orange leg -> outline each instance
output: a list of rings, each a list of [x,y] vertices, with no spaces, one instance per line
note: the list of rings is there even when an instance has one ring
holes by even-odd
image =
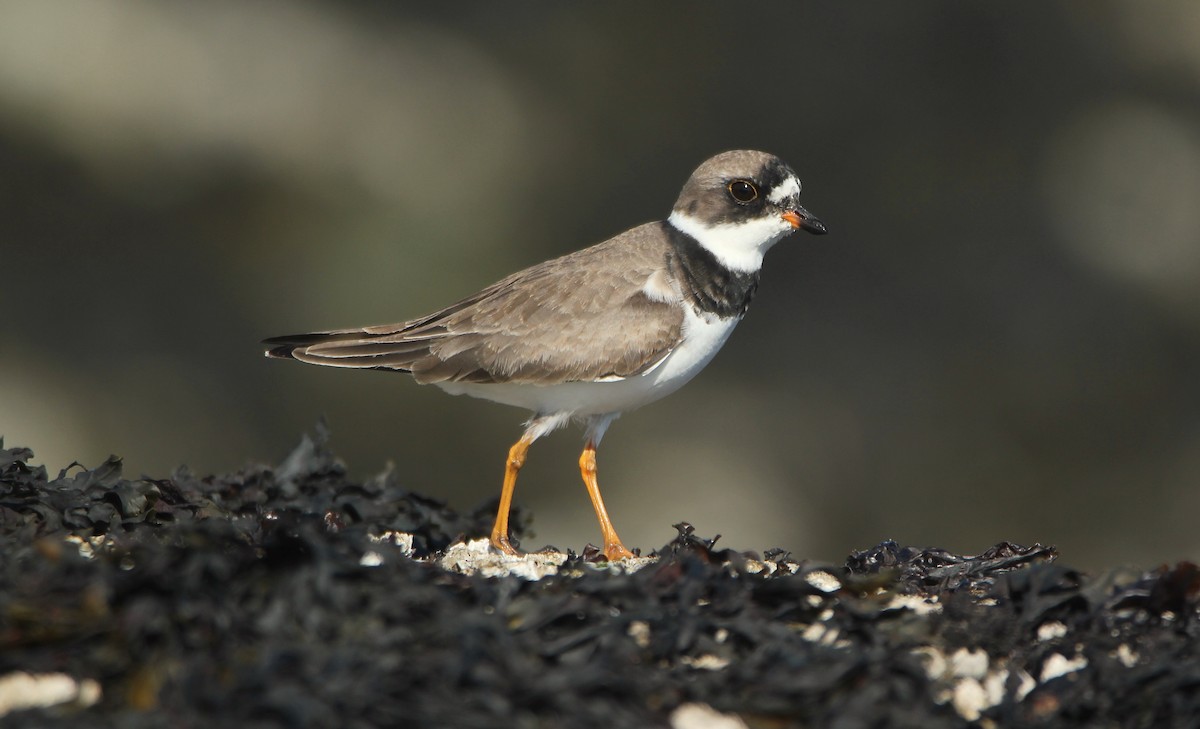
[[[510,449],[506,465],[504,481],[497,515],[491,535],[490,540],[493,547],[506,554],[515,556],[520,553],[510,544],[508,519],[518,474],[525,461],[527,452],[534,439],[525,434]]]
[[[600,492],[597,479],[596,456],[596,449],[593,441],[589,440],[579,460],[580,470],[601,527],[604,544],[603,551],[609,561],[630,558],[635,556],[623,546],[607,514]]]

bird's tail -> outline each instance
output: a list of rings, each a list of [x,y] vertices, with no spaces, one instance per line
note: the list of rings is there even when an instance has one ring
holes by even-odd
[[[410,371],[414,362],[429,355],[431,340],[437,336],[419,335],[413,336],[402,328],[390,327],[379,327],[328,331],[275,337],[262,341],[268,348],[264,354],[270,358],[293,359],[311,364],[347,368],[386,369]]]

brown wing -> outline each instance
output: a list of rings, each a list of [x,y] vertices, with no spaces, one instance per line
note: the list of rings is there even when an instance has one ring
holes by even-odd
[[[634,229],[604,243],[528,268],[436,313],[405,323],[273,338],[264,342],[273,346],[266,354],[330,366],[385,369],[411,372],[419,382],[525,382],[556,383],[631,376],[644,371],[665,357],[677,342],[684,319],[681,308],[647,296],[643,289],[648,279],[662,268],[666,249],[655,223]]]

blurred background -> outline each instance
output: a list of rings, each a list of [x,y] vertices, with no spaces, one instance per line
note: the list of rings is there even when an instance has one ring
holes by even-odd
[[[803,203],[830,226],[830,236],[792,236],[772,251],[751,313],[713,364],[680,393],[616,422],[599,454],[607,506],[628,546],[661,546],[680,519],[740,550],[782,546],[800,557],[834,560],[886,538],[974,554],[1001,539],[1059,544],[1067,563],[1088,568],[1200,558],[1200,7],[1196,2],[925,3],[635,4],[303,2],[6,1],[0,11],[0,434],[52,470],[122,454],[128,476],[165,476],[182,463],[201,473],[233,471],[252,461],[278,462],[323,413],[351,473],[366,478],[394,463],[403,484],[466,509],[498,494],[505,455],[527,414],[483,401],[452,397],[389,373],[340,371],[263,359],[258,341],[270,335],[404,320],[443,306],[515,270],[666,215],[691,169],[718,150],[759,147],[787,159],[805,181]],[[600,535],[575,465],[582,439],[577,428],[538,442],[522,475],[516,501],[534,512],[535,545],[580,548]]]

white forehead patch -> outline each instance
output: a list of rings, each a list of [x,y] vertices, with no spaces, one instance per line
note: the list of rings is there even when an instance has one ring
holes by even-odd
[[[794,176],[789,176],[772,190],[768,196],[768,200],[773,203],[777,204],[790,197],[799,195],[801,191],[800,181]]]

